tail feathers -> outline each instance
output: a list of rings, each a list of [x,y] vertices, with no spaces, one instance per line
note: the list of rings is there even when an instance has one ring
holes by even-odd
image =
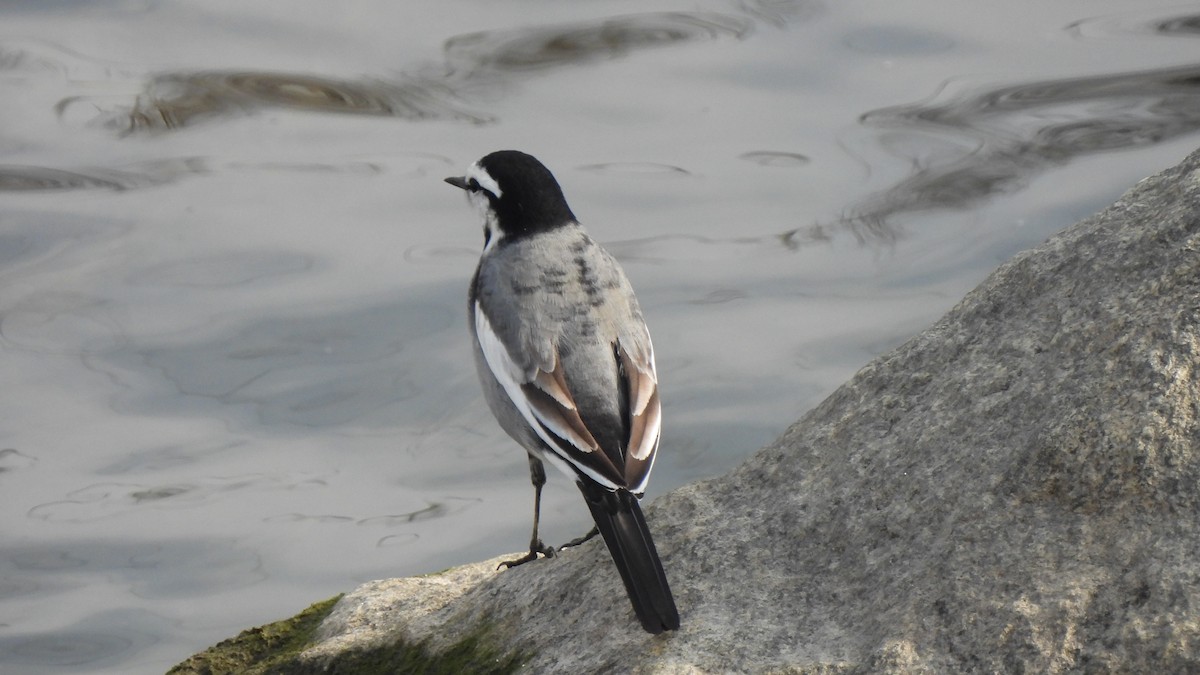
[[[598,528],[620,573],[633,608],[645,630],[653,634],[679,629],[680,619],[665,574],[636,497],[624,489],[613,493],[601,487],[579,484]]]

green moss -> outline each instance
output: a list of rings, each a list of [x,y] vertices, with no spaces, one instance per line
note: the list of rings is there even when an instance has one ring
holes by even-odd
[[[191,657],[168,671],[168,675],[223,675],[227,673],[244,673],[248,675],[258,675],[267,673],[281,663],[292,659],[311,642],[314,631],[329,613],[341,595],[314,604],[291,618],[247,630],[204,651]]]
[[[498,675],[515,672],[529,657],[526,653],[501,649],[491,636],[490,623],[482,622],[476,630],[442,651],[434,653],[426,640],[414,645],[400,642],[340,654],[328,663],[301,662],[297,657],[311,642],[316,629],[341,596],[313,605],[292,618],[244,631],[236,637],[222,642],[188,659],[171,670],[167,675],[304,675],[321,673],[335,675],[359,675],[421,673],[430,675],[468,673]]]
[[[487,675],[503,675],[517,671],[528,658],[527,654],[502,650],[490,637],[488,628],[482,627],[437,654],[431,652],[427,639],[416,645],[395,643],[366,650],[352,651],[340,655],[332,662],[318,669],[300,669],[284,667],[271,675],[304,675],[322,673],[333,675],[390,675],[394,674],[457,675],[464,673],[477,673]]]

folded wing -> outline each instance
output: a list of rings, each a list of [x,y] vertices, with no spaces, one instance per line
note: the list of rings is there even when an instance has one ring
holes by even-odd
[[[528,425],[554,454],[576,470],[611,490],[623,488],[639,494],[644,490],[660,437],[661,413],[652,351],[647,340],[645,348],[627,349],[618,338],[613,348],[614,366],[618,369],[620,386],[626,387],[627,416],[629,435],[618,453],[605,452],[582,418],[556,350],[551,348],[551,358],[523,367],[515,361],[495,332],[484,310],[476,303],[475,324],[479,344],[490,369]]]

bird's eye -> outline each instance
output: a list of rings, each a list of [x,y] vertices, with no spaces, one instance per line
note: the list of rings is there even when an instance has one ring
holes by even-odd
[[[473,192],[477,192],[483,188],[475,178],[471,178],[468,183],[468,189]]]

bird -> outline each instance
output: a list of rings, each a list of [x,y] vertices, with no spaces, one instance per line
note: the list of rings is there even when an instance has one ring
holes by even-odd
[[[537,158],[517,150],[500,150],[471,163],[465,175],[448,177],[444,181],[462,190],[483,216],[483,250],[468,290],[468,319],[476,368],[488,406],[504,431],[526,450],[534,493],[533,529],[528,554],[499,566],[509,568],[557,553],[539,538],[540,500],[548,462],[576,482],[596,524],[590,532],[558,549],[580,544],[599,533],[606,544],[642,627],[652,635],[680,628],[679,613],[640,505],[657,452],[661,433],[661,407],[653,346],[637,298],[619,263],[588,235],[573,213],[556,178]]]

